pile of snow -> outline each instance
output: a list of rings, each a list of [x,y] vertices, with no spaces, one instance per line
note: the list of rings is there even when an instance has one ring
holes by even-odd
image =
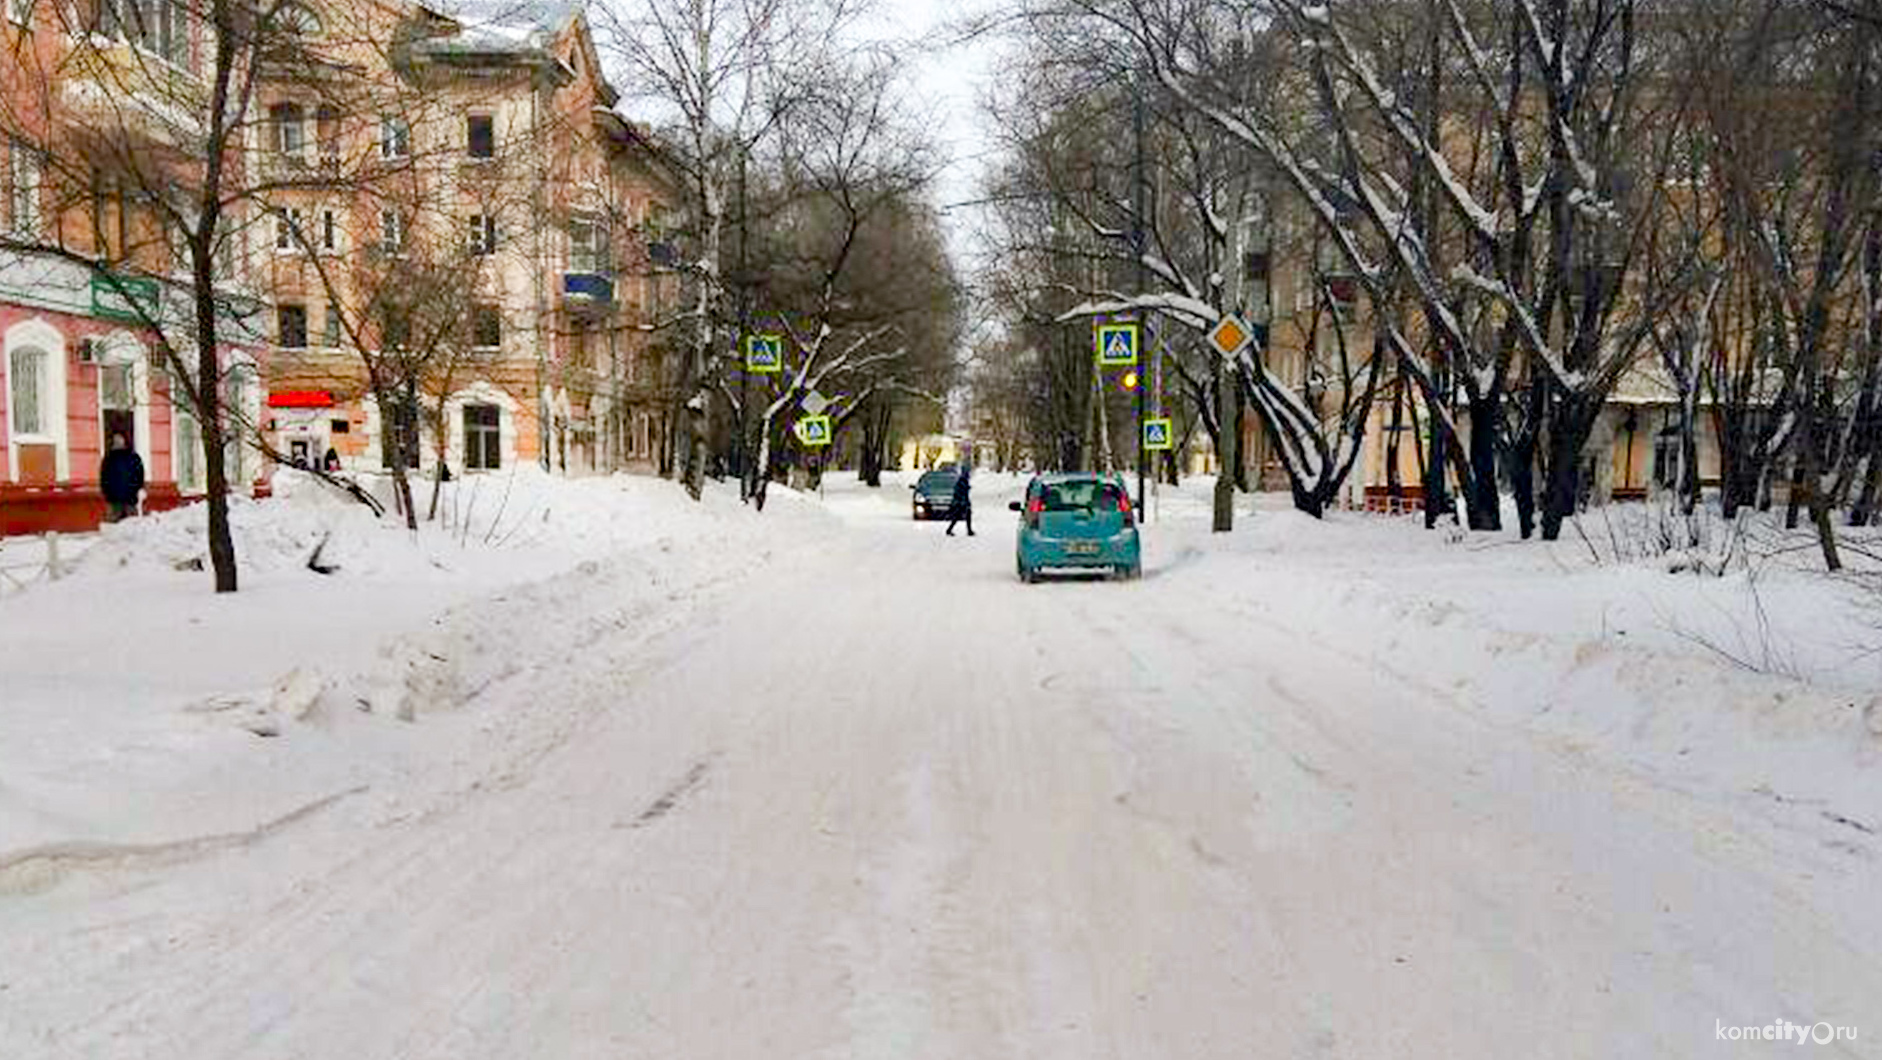
[[[561,480],[532,467],[446,484],[436,518],[413,532],[308,474],[281,471],[269,500],[232,499],[230,516],[242,591],[220,596],[211,591],[204,510],[196,506],[105,527],[64,579],[0,599],[0,672],[7,673],[6,709],[0,714],[0,865],[51,844],[157,844],[188,836],[239,832],[362,784],[407,756],[437,753],[438,731],[414,738],[426,718],[477,703],[483,691],[609,636],[644,637],[684,621],[697,600],[785,550],[836,531],[838,524],[817,505],[778,488],[762,518],[740,503],[734,486],[715,483],[698,503],[673,482],[632,476]],[[429,509],[428,484],[417,489],[421,513]],[[369,481],[373,493],[390,500],[384,481]],[[318,547],[324,575],[307,566]],[[479,722],[455,738],[476,741]]]
[[[1336,512],[1320,521],[1290,510],[1243,510],[1233,535],[1210,535],[1206,529],[1207,479],[1165,493],[1172,517],[1152,539],[1150,580],[1204,614],[1218,610],[1258,629],[1279,629],[1343,653],[1358,667],[1385,669],[1401,682],[1407,696],[1433,699],[1487,721],[1536,733],[1562,751],[1668,786],[1725,797],[1779,821],[1857,837],[1882,833],[1882,791],[1873,780],[1882,750],[1882,600],[1860,580],[1823,575],[1807,534],[1787,535],[1766,516],[1749,531],[1751,563],[1737,563],[1722,576],[1694,573],[1683,552],[1629,545],[1655,518],[1640,505],[1586,517],[1586,540],[1571,528],[1558,543],[1521,542],[1515,533],[1480,534],[1424,530],[1419,519]],[[1717,556],[1722,526],[1713,526],[1709,556]],[[1856,544],[1874,553],[1872,535],[1858,534]]]

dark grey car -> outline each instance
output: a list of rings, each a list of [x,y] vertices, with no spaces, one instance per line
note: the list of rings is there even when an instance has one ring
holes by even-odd
[[[942,468],[926,472],[910,487],[912,491],[912,516],[916,521],[947,518],[952,502],[952,494],[960,472],[954,468]]]

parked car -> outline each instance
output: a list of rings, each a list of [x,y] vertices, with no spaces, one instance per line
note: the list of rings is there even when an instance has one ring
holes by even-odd
[[[1126,482],[1117,474],[1067,473],[1035,476],[1028,485],[1024,501],[1012,502],[1008,508],[1021,513],[1016,548],[1016,566],[1019,577],[1030,584],[1044,571],[1052,569],[1107,570],[1119,577],[1135,578],[1141,575],[1140,541]]]
[[[912,518],[917,521],[946,518],[951,508],[953,491],[959,476],[958,468],[950,466],[924,472],[912,487]]]

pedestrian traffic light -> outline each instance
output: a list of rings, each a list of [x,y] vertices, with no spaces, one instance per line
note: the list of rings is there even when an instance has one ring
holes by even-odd
[[[1138,373],[1134,370],[1130,370],[1125,372],[1121,378],[1121,385],[1124,390],[1128,392],[1135,391],[1139,384],[1139,378]]]

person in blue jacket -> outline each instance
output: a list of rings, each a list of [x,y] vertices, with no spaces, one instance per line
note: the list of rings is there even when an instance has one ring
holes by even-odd
[[[100,464],[100,488],[107,505],[107,521],[114,523],[138,515],[139,500],[145,485],[145,469],[139,453],[129,447],[127,439],[122,433],[112,433],[110,447]]]
[[[952,537],[957,522],[965,521],[968,536],[975,536],[971,518],[972,514],[969,469],[964,463],[954,484],[951,499],[949,515],[950,520],[945,533]]]

